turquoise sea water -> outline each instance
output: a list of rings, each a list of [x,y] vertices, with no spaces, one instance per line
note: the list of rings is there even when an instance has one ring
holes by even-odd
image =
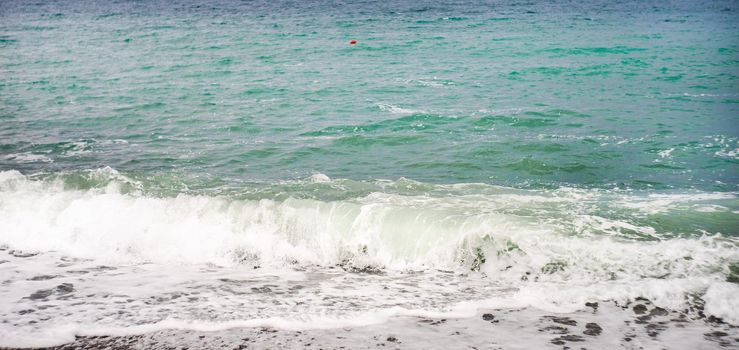
[[[11,324],[0,329],[18,344],[38,344],[31,335],[43,328],[51,342],[67,339],[56,323],[123,327],[175,317],[180,320],[217,322],[292,315],[260,295],[245,296],[223,286],[205,289],[191,281],[212,276],[211,285],[266,269],[279,281],[307,268],[326,272],[305,279],[364,287],[397,281],[392,274],[413,269],[420,296],[403,307],[440,311],[461,300],[498,298],[504,290],[539,300],[534,308],[581,304],[583,300],[647,297],[679,308],[689,295],[704,295],[714,314],[736,323],[739,315],[726,298],[736,292],[739,222],[739,7],[735,1],[518,2],[504,1],[427,2],[115,1],[0,1],[0,244],[12,263],[4,265],[11,277],[0,289],[0,312]],[[299,314],[341,315],[388,309],[401,294],[383,290],[356,305],[336,290],[308,283],[310,292],[336,302],[328,307],[300,293],[293,300],[319,309],[299,310]],[[106,304],[108,315],[61,297],[46,311],[18,313],[40,303],[27,296],[43,286],[26,279],[51,270],[79,290],[79,299]],[[193,312],[194,304],[161,297],[161,290],[208,294],[222,304],[211,313]],[[114,315],[119,305],[102,296],[116,285],[155,283],[156,289],[129,291],[126,308],[140,313]],[[95,269],[86,281],[67,270],[66,259],[121,268],[117,278]],[[190,270],[167,286],[147,263],[168,271],[184,264]],[[384,271],[388,280],[355,281],[357,271]],[[433,289],[426,285],[440,279],[433,271],[466,271]],[[19,252],[33,252],[50,265],[24,263]],[[325,270],[338,265],[349,271],[335,276]],[[471,282],[476,292],[446,285]],[[43,318],[60,310],[68,313],[60,319]]]
[[[431,183],[479,182],[519,187],[580,186],[602,188],[737,190],[739,47],[737,6],[734,2],[594,3],[463,2],[455,4],[297,2],[293,3],[249,2],[108,2],[69,2],[4,2],[2,8],[0,64],[2,167],[30,173],[110,167],[134,174],[173,174],[209,187],[249,182],[268,183],[323,173],[330,177],[361,180],[406,178]]]

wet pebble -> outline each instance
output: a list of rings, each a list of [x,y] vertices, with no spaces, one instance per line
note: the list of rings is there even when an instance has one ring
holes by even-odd
[[[56,291],[61,294],[67,294],[72,292],[75,290],[72,283],[62,283],[56,287]]]
[[[49,289],[44,289],[46,290],[39,290],[33,293],[28,297],[29,299],[34,300],[44,299],[50,296],[53,292],[53,291]]]
[[[602,331],[602,327],[595,323],[587,323],[585,327],[586,329],[584,332],[585,335],[596,336],[600,335]]]
[[[650,311],[650,315],[653,316],[666,316],[669,314],[668,311],[662,308],[658,307],[656,307]]]
[[[577,322],[574,320],[568,317],[560,317],[548,316],[547,318],[551,319],[553,322],[566,325],[572,326],[576,326]]]
[[[580,342],[584,341],[584,338],[578,335],[564,335],[551,340],[551,343],[557,345],[563,345],[567,342]]]
[[[550,326],[540,329],[540,331],[548,332],[554,334],[565,334],[569,333],[569,331],[566,327],[558,326]]]
[[[634,313],[639,315],[644,314],[648,311],[648,310],[646,306],[642,304],[639,304],[633,307],[633,309]]]
[[[39,281],[52,279],[58,277],[57,275],[38,275],[40,276],[35,276],[28,279],[28,280],[33,281]]]

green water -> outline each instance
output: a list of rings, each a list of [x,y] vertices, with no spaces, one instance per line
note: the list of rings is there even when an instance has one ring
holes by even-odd
[[[451,4],[374,4],[213,2],[208,4],[151,2],[52,2],[39,4],[9,1],[0,5],[0,169],[50,173],[109,167],[146,178],[174,177],[193,188],[239,187],[246,183],[272,183],[321,173],[331,177],[357,180],[406,178],[429,183],[484,183],[518,187],[549,188],[563,186],[633,189],[688,189],[736,191],[739,144],[739,9],[734,2],[671,2],[654,5],[636,2],[589,4],[486,2]]]

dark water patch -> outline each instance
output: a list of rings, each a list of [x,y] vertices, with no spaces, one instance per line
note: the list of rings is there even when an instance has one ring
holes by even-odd
[[[631,182],[631,186],[635,189],[668,189],[671,187],[668,185],[660,182],[647,180],[634,180],[632,181]]]
[[[557,172],[561,172],[573,174],[574,173],[586,173],[591,170],[595,170],[595,168],[582,164],[574,163],[559,165],[555,165],[539,160],[532,158],[525,158],[516,162],[507,164],[502,167],[516,171],[527,173],[533,175],[551,175]]]
[[[587,77],[594,76],[606,76],[611,74],[613,65],[607,64],[601,65],[596,65],[581,67],[576,70],[568,75],[573,76],[583,76]]]
[[[739,283],[739,262],[734,262],[736,263],[730,263],[728,267],[729,272],[726,279],[727,282],[735,283]]]
[[[510,116],[497,116],[481,118],[474,123],[478,126],[484,126],[493,125],[497,123],[503,122],[515,127],[523,127],[534,128],[558,125],[558,120],[567,120],[571,118],[590,118],[589,115],[568,110],[558,109],[543,111],[530,111],[523,113]],[[570,122],[564,125],[571,124],[570,127],[579,127],[583,124]]]
[[[645,68],[650,66],[651,65],[647,62],[641,59],[633,58],[626,58],[621,60],[621,65],[639,68]]]
[[[16,39],[8,35],[0,35],[0,47],[7,47],[17,43],[18,41],[18,39]]]
[[[235,58],[229,57],[226,57],[218,59],[217,64],[219,65],[223,65],[225,66],[233,64],[236,60]]]
[[[61,181],[65,189],[70,190],[87,190],[95,188],[102,188],[111,183],[115,182],[121,185],[121,190],[126,193],[136,190],[139,187],[137,183],[128,181],[114,173],[103,171],[73,171],[47,176],[48,180],[57,180]]]
[[[660,163],[642,164],[639,166],[650,169],[663,170],[683,170],[684,168],[680,166],[673,164],[658,162]]]
[[[731,237],[735,237],[739,232],[739,224],[736,220],[736,215],[729,210],[723,211],[705,212],[691,208],[689,209],[674,210],[663,214],[657,214],[648,216],[643,219],[643,224],[648,225],[652,227],[659,232],[672,232],[671,237],[698,238],[706,232],[720,232]]]
[[[247,159],[255,159],[253,158],[259,159],[266,158],[280,154],[281,150],[278,148],[270,147],[272,148],[265,148],[246,151],[240,158]]]
[[[526,70],[525,73],[530,73],[546,75],[559,75],[563,73],[569,69],[562,67],[536,67],[538,68],[534,68]]]
[[[562,117],[585,118],[592,118],[593,116],[589,114],[579,112],[571,110],[565,109],[552,109],[545,112],[543,113],[544,115]]]
[[[320,157],[325,155],[329,155],[338,156],[345,154],[345,150],[341,149],[336,149],[332,147],[303,147],[285,154],[279,159],[278,164],[291,165],[297,162],[303,161],[310,157]]]
[[[22,31],[50,31],[58,29],[58,27],[56,26],[52,26],[32,25],[28,25],[24,26],[21,26],[18,28]]]
[[[538,160],[530,158],[525,158],[519,161],[505,165],[504,167],[515,171],[527,173],[533,175],[549,175],[553,173],[558,170],[556,166],[553,166]]]
[[[660,76],[653,79],[657,81],[676,82],[682,80],[684,76],[683,74],[678,74],[674,75],[670,75]],[[691,99],[685,96],[676,96],[674,97],[668,97],[665,99],[678,100],[691,100]]]
[[[534,118],[528,117],[530,118],[519,118],[514,122],[509,125],[516,127],[536,128],[541,127],[552,126],[557,125],[556,121],[550,119],[538,118]]]
[[[95,19],[98,20],[108,19],[114,17],[119,17],[124,15],[124,13],[120,12],[111,12],[113,13],[108,13],[96,16]]]
[[[222,70],[209,70],[196,72],[188,74],[184,74],[182,77],[186,79],[201,79],[224,78],[234,74],[234,71],[226,69]]]
[[[625,46],[615,46],[611,47],[587,47],[565,48],[555,48],[543,50],[546,52],[553,53],[566,56],[569,55],[600,55],[623,54],[630,54],[636,52],[646,51],[648,49],[642,48],[631,47]]]
[[[504,149],[496,149],[491,146],[490,147],[480,148],[471,151],[464,154],[464,155],[469,157],[473,159],[484,158],[492,158],[497,159],[500,155],[504,153]]]
[[[231,133],[257,134],[262,132],[262,128],[251,123],[243,123],[245,124],[234,125],[228,126],[224,128],[224,131]]]
[[[406,165],[406,167],[416,169],[447,169],[456,171],[463,170],[482,170],[481,166],[477,164],[468,162],[417,162]]]
[[[561,152],[565,152],[570,150],[570,148],[564,145],[556,143],[535,143],[531,142],[533,143],[529,143],[514,145],[513,148],[520,151],[531,152],[554,153]]]
[[[559,171],[572,174],[587,173],[592,170],[594,174],[597,168],[578,163],[569,163],[557,167]]]
[[[359,135],[355,135],[353,136],[344,137],[334,140],[332,143],[337,146],[360,147],[368,147],[381,145],[382,146],[399,146],[429,142],[422,135],[402,136],[381,136],[371,137]]]
[[[494,116],[488,116],[482,117],[474,121],[473,124],[475,126],[488,128],[500,124],[510,124],[514,123],[517,119],[513,116],[499,115]]]
[[[135,112],[140,111],[145,111],[155,109],[160,109],[167,106],[162,102],[150,102],[152,103],[147,103],[136,105],[121,107],[113,109],[114,112],[127,112],[131,111]]]
[[[420,131],[429,129],[437,126],[455,122],[456,119],[448,117],[418,113],[394,119],[383,120],[379,122],[353,125],[348,125],[330,126],[317,131],[311,131],[300,134],[302,136],[313,136],[311,137],[342,135],[364,133],[370,133],[383,130],[395,132],[410,131]]]
[[[301,133],[300,136],[305,136],[316,137],[325,136],[342,135],[356,133],[365,133],[373,131],[382,128],[377,124],[371,124],[367,125],[347,126],[332,126],[316,131],[312,131]]]

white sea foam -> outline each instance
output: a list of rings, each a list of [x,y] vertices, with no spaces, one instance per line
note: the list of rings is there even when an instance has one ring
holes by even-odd
[[[387,104],[381,103],[382,104],[378,104],[378,106],[381,110],[386,111],[392,114],[397,114],[404,115],[409,114],[426,113],[426,111],[418,109],[414,109],[402,108],[391,104]]]
[[[714,154],[718,157],[734,158],[735,159],[739,158],[739,148],[735,148],[737,149],[726,150],[716,151]]]
[[[721,97],[725,98],[730,97],[734,97],[739,96],[739,94],[735,93],[712,94],[710,93],[699,93],[697,94],[693,93],[689,93],[685,92],[687,93],[677,94],[665,94],[668,96],[676,96],[697,97]]]
[[[455,196],[400,195],[378,192],[352,200],[330,201],[303,199],[241,201],[220,197],[190,195],[162,198],[120,192],[120,183],[129,182],[110,168],[104,172],[115,179],[106,186],[87,190],[69,190],[61,183],[53,181],[33,181],[14,171],[0,173],[0,242],[16,249],[39,251],[58,251],[78,257],[131,262],[170,262],[231,264],[242,255],[252,255],[263,264],[282,265],[287,261],[298,261],[310,264],[330,264],[361,256],[376,265],[391,268],[454,268],[464,256],[466,247],[479,243],[485,248],[501,249],[506,244],[533,244],[522,249],[527,256],[540,257],[544,263],[563,253],[568,258],[593,255],[579,249],[598,250],[604,245],[620,253],[662,251],[672,245],[685,244],[684,250],[705,246],[699,238],[686,241],[672,239],[655,245],[628,241],[602,241],[622,238],[623,232],[636,232],[645,237],[659,238],[655,228],[637,221],[612,218],[590,212],[597,207],[605,205],[624,208],[651,215],[667,211],[689,209],[699,212],[721,207],[709,202],[717,200],[735,201],[735,195],[728,193],[706,193],[639,196],[622,196],[614,200],[596,191],[562,189],[555,192],[539,191],[459,195]],[[330,179],[321,173],[310,177],[312,183],[330,183]],[[719,244],[720,240],[710,239],[711,244]]]
[[[290,318],[274,317],[226,321],[218,322],[194,320],[167,319],[153,323],[123,327],[99,326],[92,326],[85,324],[69,324],[57,326],[44,330],[39,334],[16,334],[0,329],[0,335],[13,341],[2,345],[19,347],[30,346],[53,346],[74,341],[76,335],[87,336],[99,336],[103,335],[120,336],[140,334],[172,329],[212,332],[236,328],[269,327],[290,330],[332,329],[348,327],[358,327],[378,324],[386,322],[393,317],[402,316],[444,318],[461,318],[474,316],[478,307],[468,301],[459,304],[452,311],[442,312],[436,312],[418,309],[409,309],[401,307],[393,307],[337,317],[333,316],[309,316]],[[512,305],[506,302],[506,306]]]
[[[23,163],[32,163],[37,162],[52,163],[53,159],[46,155],[41,154],[29,153],[20,153],[16,154],[11,154],[4,156],[5,159],[12,160],[16,162]]]
[[[662,213],[683,208],[695,208],[696,211],[706,212],[705,208],[713,206],[705,203],[718,200],[730,200],[736,197],[734,193],[716,192],[694,192],[696,193],[674,194],[652,194],[640,197],[636,196],[621,198],[617,200],[616,204],[624,208],[632,209],[636,209],[646,214],[655,214]]]
[[[707,314],[722,318],[728,322],[735,325],[739,324],[739,297],[739,286],[735,283],[724,282],[722,283],[715,283],[710,286],[707,291],[704,298],[706,303],[705,307],[705,311]]]
[[[676,149],[673,148],[672,148],[658,152],[658,154],[660,157],[661,158],[667,158],[671,157],[672,152]]]
[[[309,180],[314,183],[327,183],[331,181],[331,179],[326,175],[321,173],[317,173],[310,176]]]
[[[714,156],[722,158],[730,158],[735,159],[739,158],[739,140],[735,137],[728,136],[724,135],[713,135],[704,137],[707,141],[700,146],[709,149],[719,149],[713,152]]]
[[[0,309],[0,315],[17,326],[0,327],[6,345],[25,344],[42,345],[68,341],[73,334],[128,334],[172,327],[202,330],[247,326],[269,326],[290,329],[352,326],[380,323],[394,316],[470,317],[480,308],[532,307],[553,312],[569,312],[583,308],[584,301],[611,300],[625,301],[642,295],[669,309],[684,307],[689,295],[705,293],[706,313],[734,322],[739,321],[739,309],[732,302],[736,287],[725,282],[730,263],[739,261],[736,239],[715,233],[662,232],[641,217],[687,212],[693,215],[736,215],[736,193],[667,193],[646,195],[582,189],[520,190],[477,184],[431,185],[405,180],[376,182],[376,191],[356,198],[326,201],[316,199],[252,200],[181,194],[171,198],[143,195],[142,185],[109,168],[89,172],[87,176],[109,179],[89,188],[73,189],[61,179],[34,180],[15,171],[0,172],[0,245],[10,250],[42,253],[33,257],[9,255],[0,270],[11,281],[0,287]],[[305,181],[306,186],[350,185],[317,173]],[[337,264],[348,270],[384,269],[385,275],[348,274],[336,269]],[[30,294],[50,290],[46,309],[39,309]],[[63,282],[75,287],[68,295]],[[136,191],[122,191],[132,184]]]

